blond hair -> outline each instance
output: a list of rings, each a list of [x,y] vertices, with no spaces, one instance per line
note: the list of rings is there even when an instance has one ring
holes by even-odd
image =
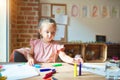
[[[44,18],[40,20],[38,25],[38,29],[43,29],[41,28],[45,26],[41,26],[45,23],[52,24],[54,24],[55,30],[57,29],[56,23],[55,20],[54,20],[50,18]],[[38,33],[38,37],[39,39],[43,37]]]
[[[43,18],[45,19],[41,19],[39,23],[38,28],[42,29],[40,28],[42,28],[42,24],[45,23],[51,23],[55,25],[55,29],[57,27],[56,24],[56,23],[53,19],[49,18]]]

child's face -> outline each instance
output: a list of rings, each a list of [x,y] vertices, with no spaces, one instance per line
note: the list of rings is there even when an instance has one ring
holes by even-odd
[[[42,27],[40,31],[41,36],[42,34],[43,39],[45,42],[49,42],[54,39],[54,38],[56,31],[56,26],[52,23],[44,23],[43,22]]]

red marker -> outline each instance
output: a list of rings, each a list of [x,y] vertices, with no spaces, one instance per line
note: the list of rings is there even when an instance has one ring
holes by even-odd
[[[53,68],[52,72],[47,73],[43,78],[44,79],[50,78],[55,72],[56,74],[56,70],[54,69]]]

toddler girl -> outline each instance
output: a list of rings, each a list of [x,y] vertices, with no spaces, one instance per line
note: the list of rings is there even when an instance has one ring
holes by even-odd
[[[41,19],[40,24],[39,22],[38,30],[41,36],[41,39],[37,39],[33,40],[30,41],[31,49],[29,54],[27,54],[27,60],[29,65],[34,65],[34,63],[45,62],[56,62],[56,61],[58,57],[59,56],[61,60],[67,63],[69,63],[73,64],[75,62],[79,64],[80,62],[83,63],[83,60],[80,58],[76,59],[72,58],[65,54],[64,50],[64,46],[60,44],[56,41],[52,40],[54,39],[57,28],[56,23],[53,19]]]

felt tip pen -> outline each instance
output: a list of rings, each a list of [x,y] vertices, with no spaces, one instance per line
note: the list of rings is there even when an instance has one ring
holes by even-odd
[[[48,68],[43,68],[45,69],[40,69],[40,72],[50,71],[52,69]]]

